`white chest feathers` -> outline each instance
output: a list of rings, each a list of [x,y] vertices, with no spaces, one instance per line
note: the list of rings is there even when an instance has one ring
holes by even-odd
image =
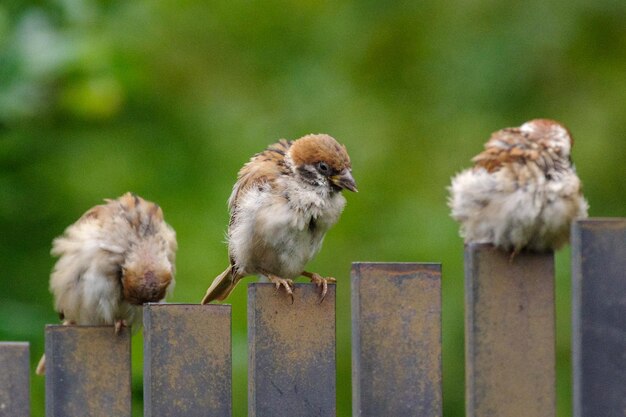
[[[283,278],[294,278],[302,272],[307,262],[315,256],[320,249],[325,234],[338,220],[345,205],[345,198],[338,192],[331,192],[320,187],[305,186],[290,179],[281,179],[277,186],[272,188],[269,184],[249,191],[241,199],[234,214],[235,220],[229,230],[229,251],[238,270],[245,274],[273,274]]]

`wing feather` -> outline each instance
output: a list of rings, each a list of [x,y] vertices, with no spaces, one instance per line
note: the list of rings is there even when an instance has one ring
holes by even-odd
[[[278,142],[271,145],[265,150],[253,156],[249,162],[244,165],[238,174],[238,179],[234,186],[230,197],[228,201],[229,208],[231,212],[231,225],[233,222],[238,202],[245,193],[252,188],[261,186],[272,181],[278,177],[288,173],[288,167],[285,159],[288,151],[291,146],[292,142],[282,139]]]
[[[483,168],[489,172],[498,171],[503,165],[516,162],[523,163],[527,161],[538,161],[541,151],[545,149],[545,145],[541,142],[535,140],[526,132],[518,128],[506,128],[494,133],[485,145],[485,150],[473,158],[475,168]]]

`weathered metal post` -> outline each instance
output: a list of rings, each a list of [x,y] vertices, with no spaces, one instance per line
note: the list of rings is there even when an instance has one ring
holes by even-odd
[[[442,415],[441,320],[441,266],[437,264],[399,263],[354,263],[352,270],[352,351],[353,415],[358,417],[373,416],[415,416],[434,417]]]
[[[272,283],[255,283],[248,286],[249,388],[249,417],[336,416],[336,379],[335,285],[329,285],[327,297],[320,303],[319,288],[312,284],[295,284],[293,302],[281,289],[277,291]]]
[[[45,332],[46,342],[45,352],[46,356],[46,417],[84,417],[131,416],[131,395],[130,332],[128,328],[122,328],[119,334],[115,334],[113,326],[74,326],[48,325]]]
[[[626,218],[601,219],[597,218],[578,221],[573,225],[572,236],[572,254],[573,286],[572,290],[573,344],[572,349],[573,355],[574,417],[600,416],[607,417],[622,417],[626,415]]]
[[[212,416],[231,416],[232,410],[231,305],[149,304],[144,307],[144,417],[175,416],[179,417]]]
[[[0,342],[0,417],[30,417],[30,379],[29,346],[28,342]]]
[[[487,245],[470,244],[465,248],[466,322],[466,416],[473,417],[551,417],[556,416],[554,265],[553,254],[519,253],[511,260],[511,255]]]

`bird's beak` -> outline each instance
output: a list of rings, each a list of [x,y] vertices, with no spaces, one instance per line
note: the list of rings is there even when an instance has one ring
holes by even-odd
[[[345,169],[339,174],[331,177],[331,181],[338,187],[342,189],[346,189],[354,192],[358,192],[358,190],[354,179],[349,169]]]

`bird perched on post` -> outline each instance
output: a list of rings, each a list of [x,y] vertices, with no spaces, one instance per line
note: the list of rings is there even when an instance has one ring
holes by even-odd
[[[281,140],[255,156],[241,169],[229,200],[230,220],[228,231],[228,243],[230,263],[227,269],[215,279],[202,300],[203,305],[214,300],[223,300],[229,295],[241,278],[254,274],[265,276],[279,288],[284,287],[287,293],[292,296],[293,279],[301,275],[307,277],[321,288],[321,301],[326,295],[328,282],[335,282],[334,278],[324,278],[317,274],[304,271],[305,266],[320,250],[325,234],[338,220],[346,202],[341,192],[345,189],[356,192],[356,184],[352,176],[350,159],[345,147],[329,135],[321,134],[311,134],[293,141]]]
[[[517,128],[505,128],[494,133],[485,145],[485,150],[473,158],[474,167],[461,172],[452,179],[449,202],[453,218],[461,223],[461,235],[467,243],[489,243],[515,254],[524,249],[535,251],[556,250],[569,241],[570,224],[574,219],[587,217],[588,205],[581,192],[581,183],[572,164],[570,156],[573,140],[568,130],[557,122],[545,119],[537,119],[528,122]]]
[[[160,207],[129,192],[116,200],[105,200],[106,204],[96,206],[87,211],[80,219],[66,229],[63,235],[54,239],[51,253],[59,258],[50,277],[50,288],[55,300],[55,307],[65,325],[115,325],[115,334],[124,326],[142,326],[142,303],[162,301],[174,286],[176,239],[174,231],[165,221]],[[43,356],[36,372],[41,375],[46,368]]]

